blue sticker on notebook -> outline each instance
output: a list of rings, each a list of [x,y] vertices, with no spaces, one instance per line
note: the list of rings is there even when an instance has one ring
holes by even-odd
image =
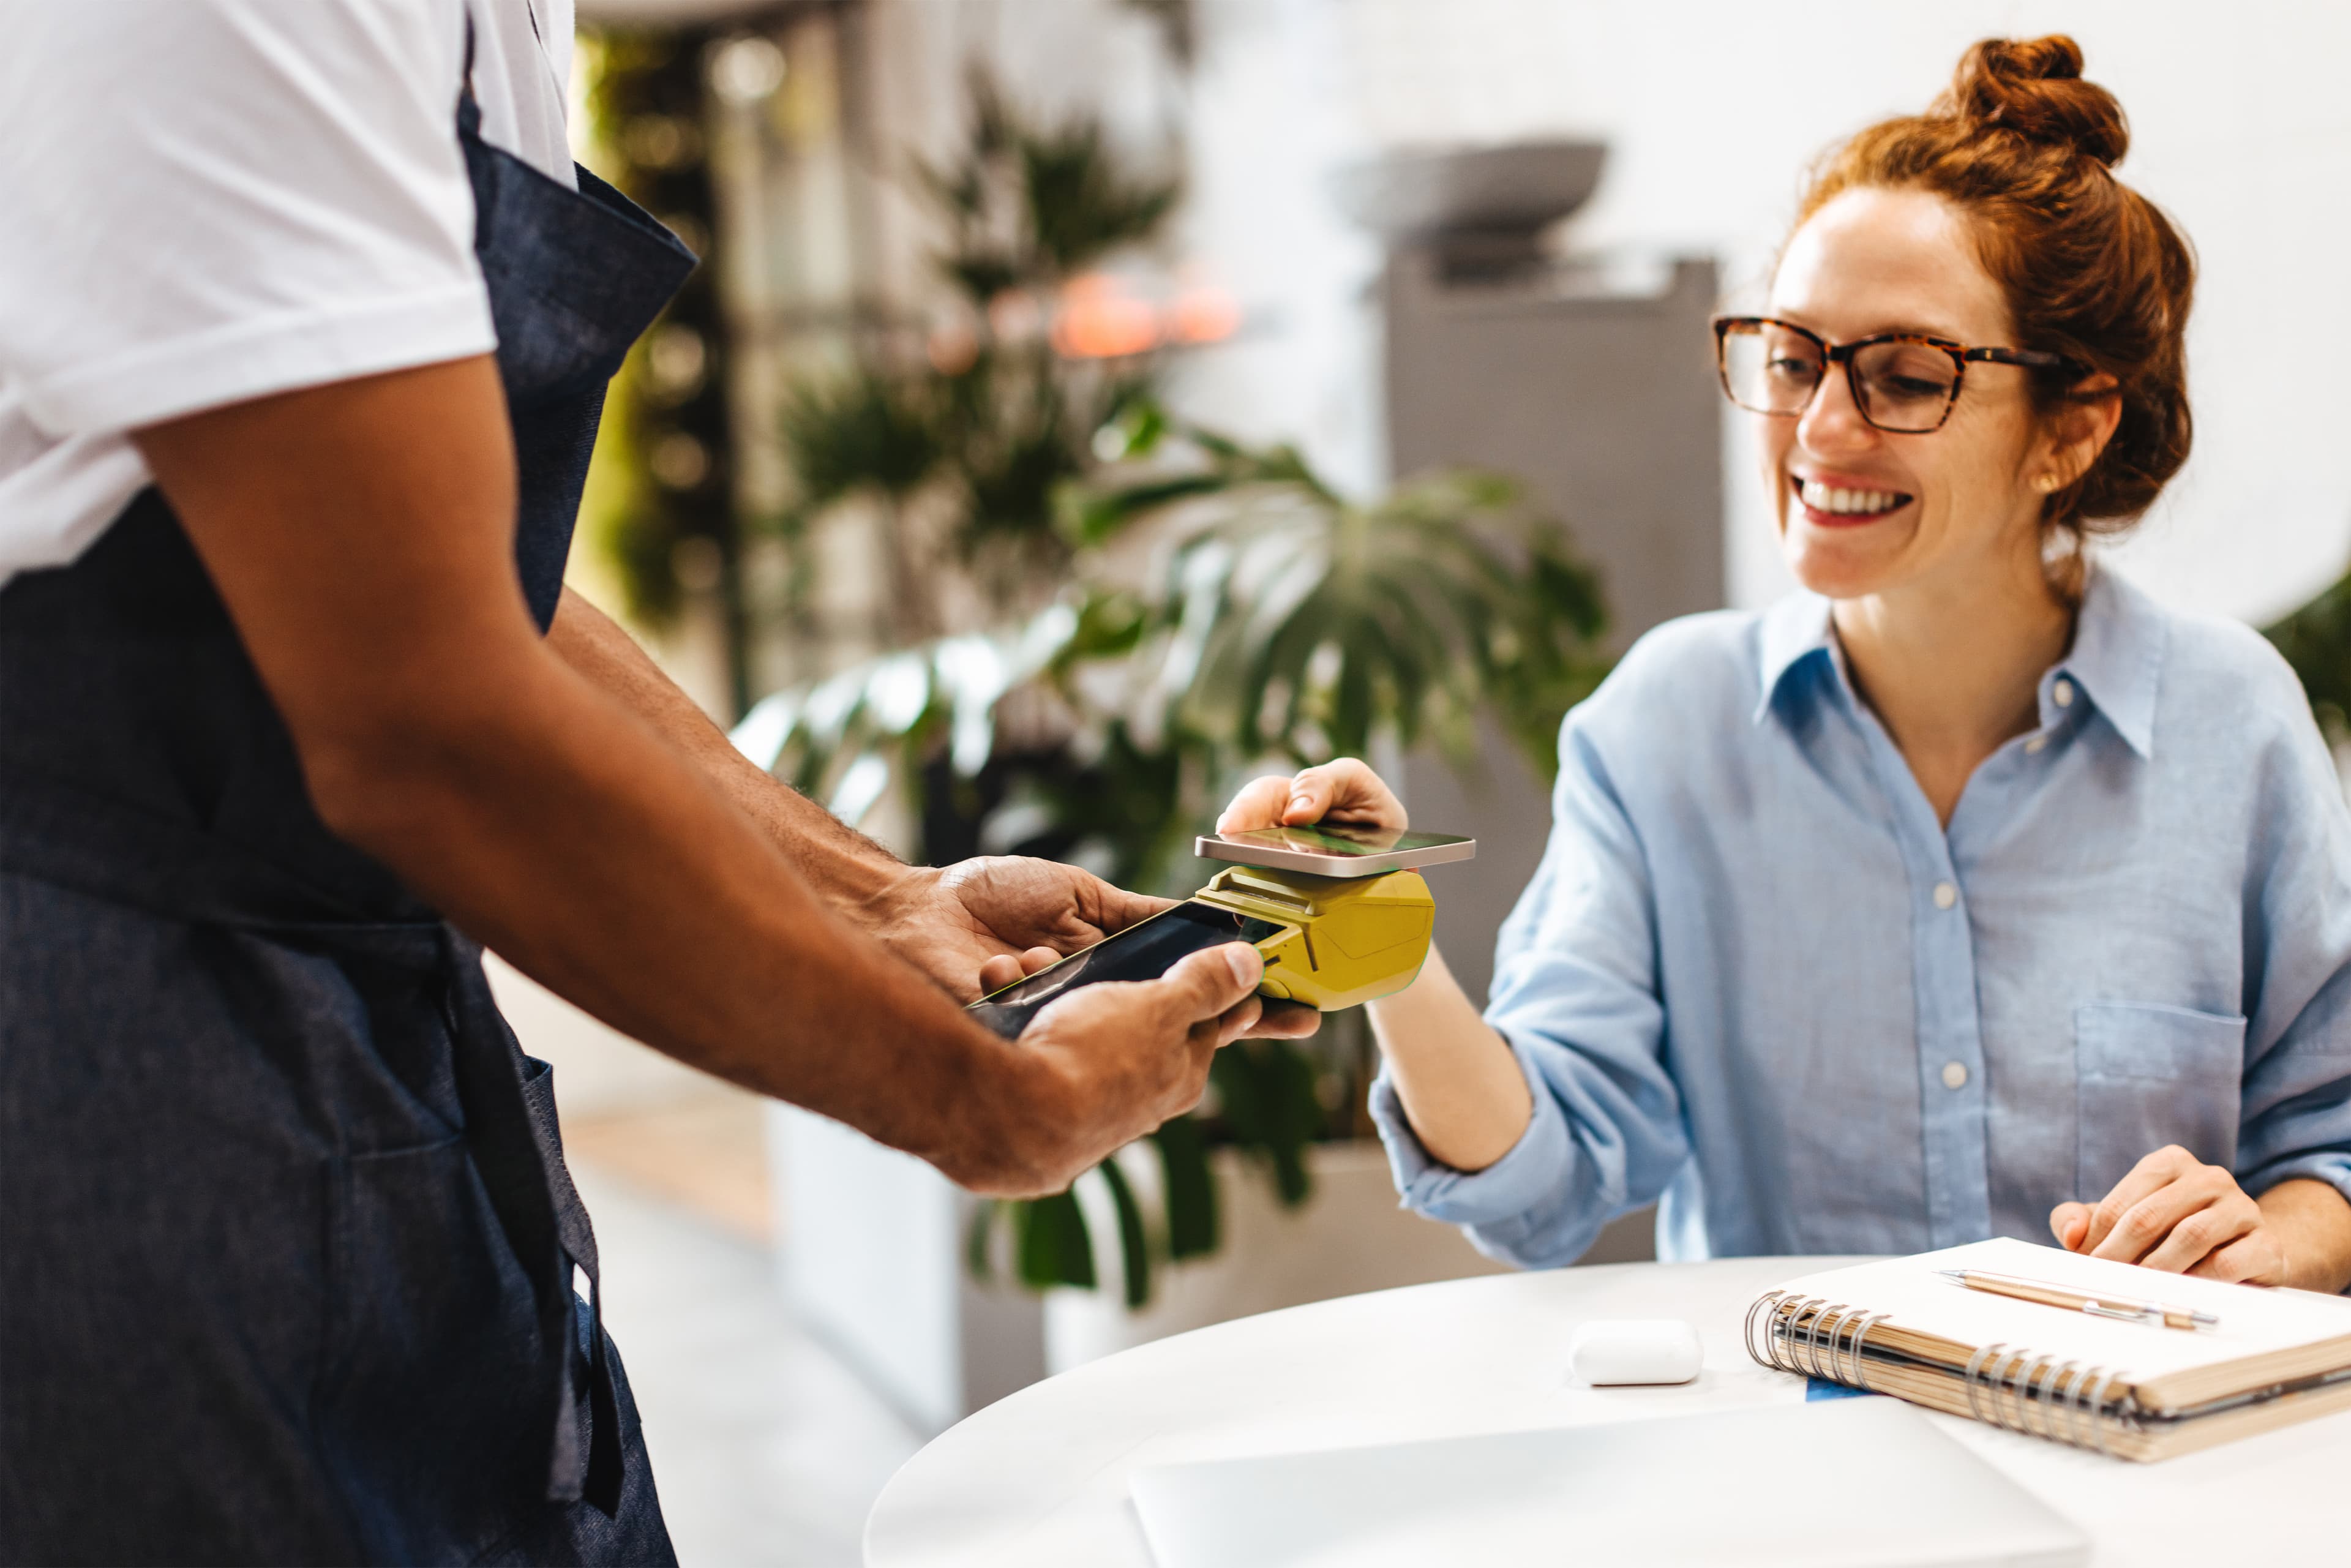
[[[1814,1377],[1807,1377],[1806,1402],[1859,1397],[1865,1396],[1865,1391]]]

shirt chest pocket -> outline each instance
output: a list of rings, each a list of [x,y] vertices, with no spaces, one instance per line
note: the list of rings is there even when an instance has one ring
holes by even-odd
[[[2246,1019],[2158,1004],[2098,1003],[2076,1009],[2078,1156],[2074,1197],[2094,1202],[2106,1194],[2141,1158],[2165,1145],[2178,1144],[2203,1162],[2233,1168],[2236,1157]]]

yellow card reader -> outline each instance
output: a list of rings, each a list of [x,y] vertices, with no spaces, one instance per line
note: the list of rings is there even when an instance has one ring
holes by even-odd
[[[1321,826],[1202,837],[1196,848],[1204,857],[1237,861],[1190,898],[985,998],[969,1010],[1004,1038],[1016,1038],[1036,1013],[1075,987],[1102,981],[1155,979],[1187,954],[1237,939],[1253,944],[1265,960],[1259,994],[1330,1011],[1356,1006],[1409,987],[1426,960],[1433,931],[1434,904],[1426,883],[1413,865],[1467,859],[1474,853],[1474,841],[1445,835],[1396,833]]]

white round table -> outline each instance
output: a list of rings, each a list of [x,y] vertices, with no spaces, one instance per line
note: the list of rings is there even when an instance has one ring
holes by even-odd
[[[1481,1278],[1364,1294],[1243,1319],[1128,1350],[1031,1386],[967,1418],[926,1446],[892,1478],[867,1521],[864,1547],[867,1568],[1150,1568],[1151,1559],[1127,1494],[1130,1471],[1152,1464],[1635,1418],[1803,1398],[1802,1379],[1754,1365],[1740,1345],[1739,1323],[1754,1297],[1796,1275],[1855,1260],[1749,1259],[1686,1265],[1632,1264]],[[2095,1537],[2097,1565],[2351,1563],[2351,1412],[2151,1465],[2132,1464],[1937,1415],[1931,1417]],[[1573,1326],[1588,1318],[1686,1317],[1700,1327],[1708,1354],[1699,1379],[1681,1387],[1589,1389],[1567,1381],[1567,1347]]]

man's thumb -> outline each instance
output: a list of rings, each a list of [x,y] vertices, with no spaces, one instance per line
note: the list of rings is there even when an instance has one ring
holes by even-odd
[[[1167,970],[1159,984],[1167,988],[1185,1026],[1218,1016],[1253,993],[1262,977],[1263,960],[1255,948],[1247,943],[1232,942],[1189,956]]]

